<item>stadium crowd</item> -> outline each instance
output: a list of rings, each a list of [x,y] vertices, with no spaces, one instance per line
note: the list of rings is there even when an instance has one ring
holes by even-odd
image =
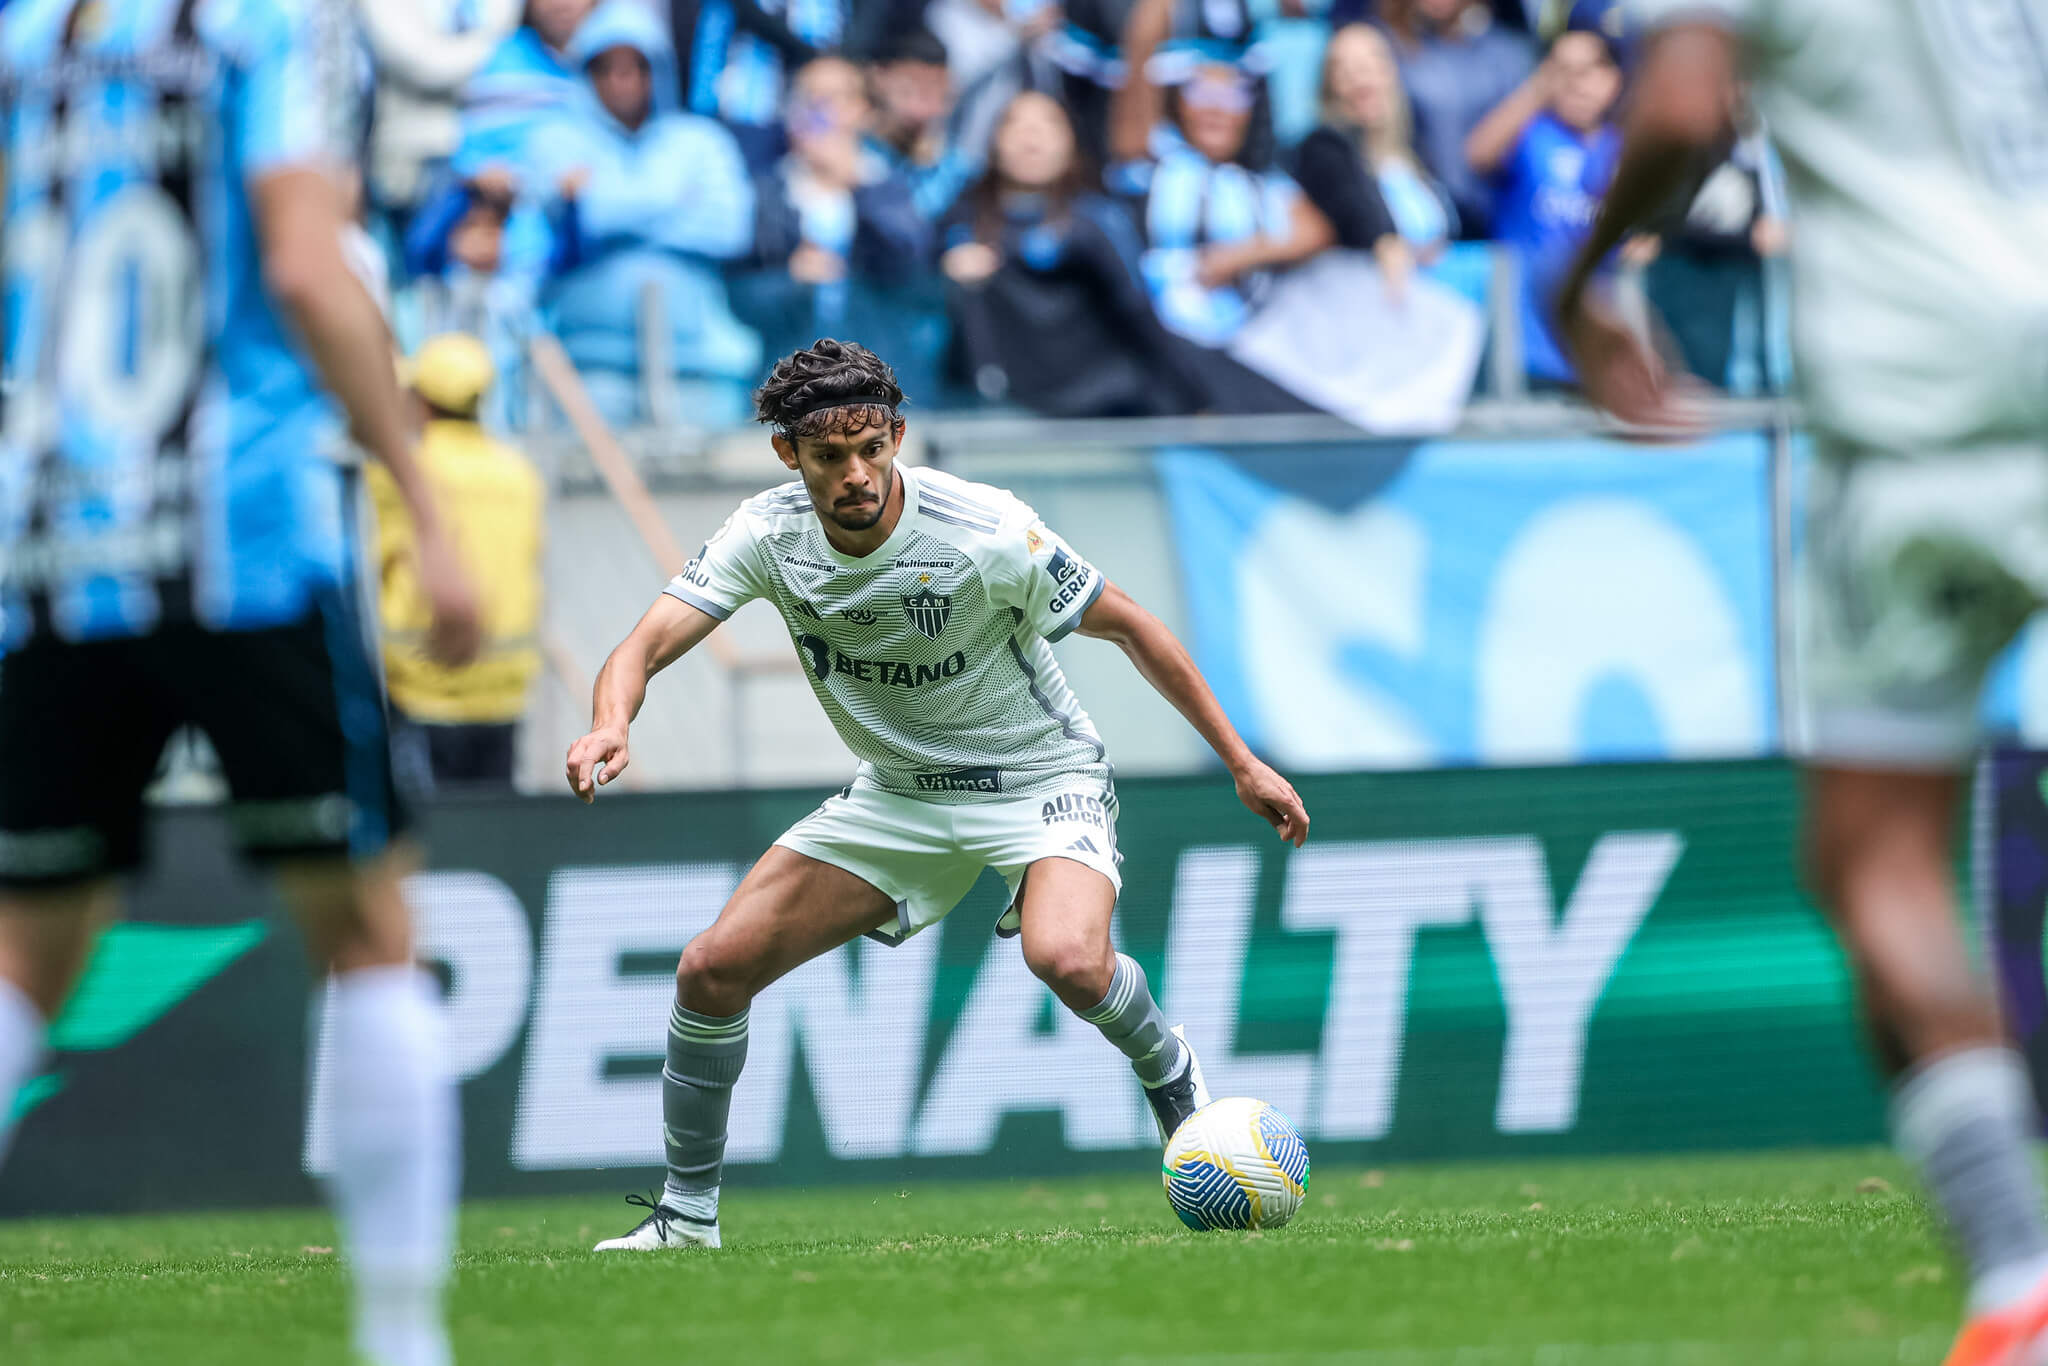
[[[823,335],[857,335],[894,360],[909,390],[935,408],[999,401],[1062,417],[1312,410],[1318,374],[1406,384],[1384,356],[1338,354],[1382,333],[1471,340],[1458,355],[1417,357],[1462,398],[1480,370],[1484,320],[1516,315],[1523,385],[1570,387],[1574,375],[1552,337],[1546,300],[1588,227],[1615,160],[1630,46],[1610,0],[1000,0],[532,0],[363,0],[373,90],[366,127],[366,216],[391,265],[396,330],[406,344],[454,330],[481,338],[500,376],[484,416],[499,429],[551,420],[522,359],[538,331],[558,338],[607,422],[738,425],[765,360]],[[1771,387],[1764,259],[1784,249],[1774,164],[1755,135],[1726,148],[1660,232],[1619,252],[1694,370],[1740,393]]]

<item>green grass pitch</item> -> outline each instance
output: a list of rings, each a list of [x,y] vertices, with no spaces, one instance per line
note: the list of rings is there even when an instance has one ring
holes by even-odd
[[[459,1358],[477,1366],[626,1362],[1173,1363],[1353,1363],[1357,1366],[1650,1366],[1654,1363],[1936,1363],[1954,1329],[1960,1290],[1924,1207],[1890,1157],[1869,1151],[1314,1171],[1304,1213],[1287,1229],[1255,1235],[1184,1232],[1169,1213],[1155,1175],[1009,1184],[728,1191],[725,1251],[597,1258],[587,1246],[628,1226],[634,1212],[614,1197],[467,1205],[452,1309]],[[342,1363],[343,1298],[331,1223],[317,1211],[0,1223],[0,1360],[15,1366]]]

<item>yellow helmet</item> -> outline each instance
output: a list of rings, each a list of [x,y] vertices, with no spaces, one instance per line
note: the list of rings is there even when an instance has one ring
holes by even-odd
[[[433,408],[448,413],[474,417],[481,399],[495,381],[495,369],[487,348],[479,339],[467,333],[447,333],[430,338],[418,348],[410,362],[410,387]]]

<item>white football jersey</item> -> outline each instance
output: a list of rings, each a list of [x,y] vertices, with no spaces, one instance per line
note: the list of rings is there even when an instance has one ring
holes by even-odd
[[[819,700],[841,737],[861,762],[858,781],[889,792],[947,803],[1029,796],[1070,786],[1076,776],[1110,777],[1103,743],[1075,699],[1047,643],[1071,632],[1105,586],[1101,574],[1041,523],[1030,507],[1005,490],[899,464],[905,497],[899,523],[884,545],[864,557],[847,556],[830,545],[801,481],[780,486],[744,502],[664,591],[721,620],[750,599],[765,598],[779,609]]]
[[[2048,431],[2048,0],[1632,0],[1634,17],[1654,23],[1717,18],[1745,38],[1755,79],[1754,99],[1784,162],[1791,205],[1795,364],[1813,424],[1859,445],[1911,455],[1984,440],[2037,438]]]

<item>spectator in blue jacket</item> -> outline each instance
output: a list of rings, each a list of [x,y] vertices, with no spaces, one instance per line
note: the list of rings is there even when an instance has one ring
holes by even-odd
[[[1591,227],[1619,156],[1621,137],[1610,116],[1623,82],[1609,42],[1599,33],[1572,29],[1559,35],[1536,71],[1477,125],[1466,142],[1466,155],[1476,171],[1492,176],[1499,191],[1494,237],[1518,250],[1523,278],[1523,342],[1530,377],[1554,384],[1573,384],[1576,377],[1551,328],[1554,294]]]
[[[980,172],[979,159],[956,145],[950,133],[955,96],[945,46],[930,30],[920,27],[899,36],[868,71],[875,109],[866,144],[911,185],[918,212],[934,223],[941,219]]]
[[[871,147],[865,136],[873,115],[859,69],[845,59],[828,57],[814,61],[799,71],[792,84],[787,124],[790,153],[757,181],[756,255],[763,264],[784,270],[802,285],[833,285],[856,273],[885,283],[904,280],[929,258],[932,231],[917,206],[911,183]]]
[[[497,167],[515,173],[527,160],[527,142],[536,127],[572,109],[582,83],[567,54],[577,28],[592,8],[592,0],[526,0],[520,27],[504,39],[463,88],[461,98],[461,140],[454,167],[465,178]]]
[[[908,289],[930,261],[933,226],[917,209],[911,184],[863,139],[872,117],[861,71],[843,58],[825,57],[806,65],[793,77],[786,119],[789,153],[756,180],[755,273],[736,285],[746,319],[765,334],[771,351],[801,344],[818,335],[894,336],[915,301]],[[892,356],[909,344],[899,339]]]
[[[733,316],[717,263],[746,256],[754,240],[754,203],[743,162],[731,136],[715,122],[676,110],[672,46],[651,10],[636,0],[607,0],[579,26],[569,55],[587,79],[575,110],[536,132],[530,145],[535,180],[542,186],[576,185],[575,242],[567,257],[577,264],[550,280],[541,298],[552,325],[608,420],[621,424],[643,421],[640,316],[649,299],[659,309],[670,372],[683,386],[686,409],[710,426],[744,420],[747,384],[760,364],[760,340]]]
[[[1497,24],[1488,5],[1477,0],[1381,0],[1380,21],[1392,37],[1414,117],[1415,144],[1426,171],[1448,190],[1456,210],[1461,237],[1487,238],[1493,223],[1495,190],[1485,171],[1472,165],[1465,152],[1467,140],[1482,119],[1522,83],[1536,65],[1536,52],[1527,35]]]

